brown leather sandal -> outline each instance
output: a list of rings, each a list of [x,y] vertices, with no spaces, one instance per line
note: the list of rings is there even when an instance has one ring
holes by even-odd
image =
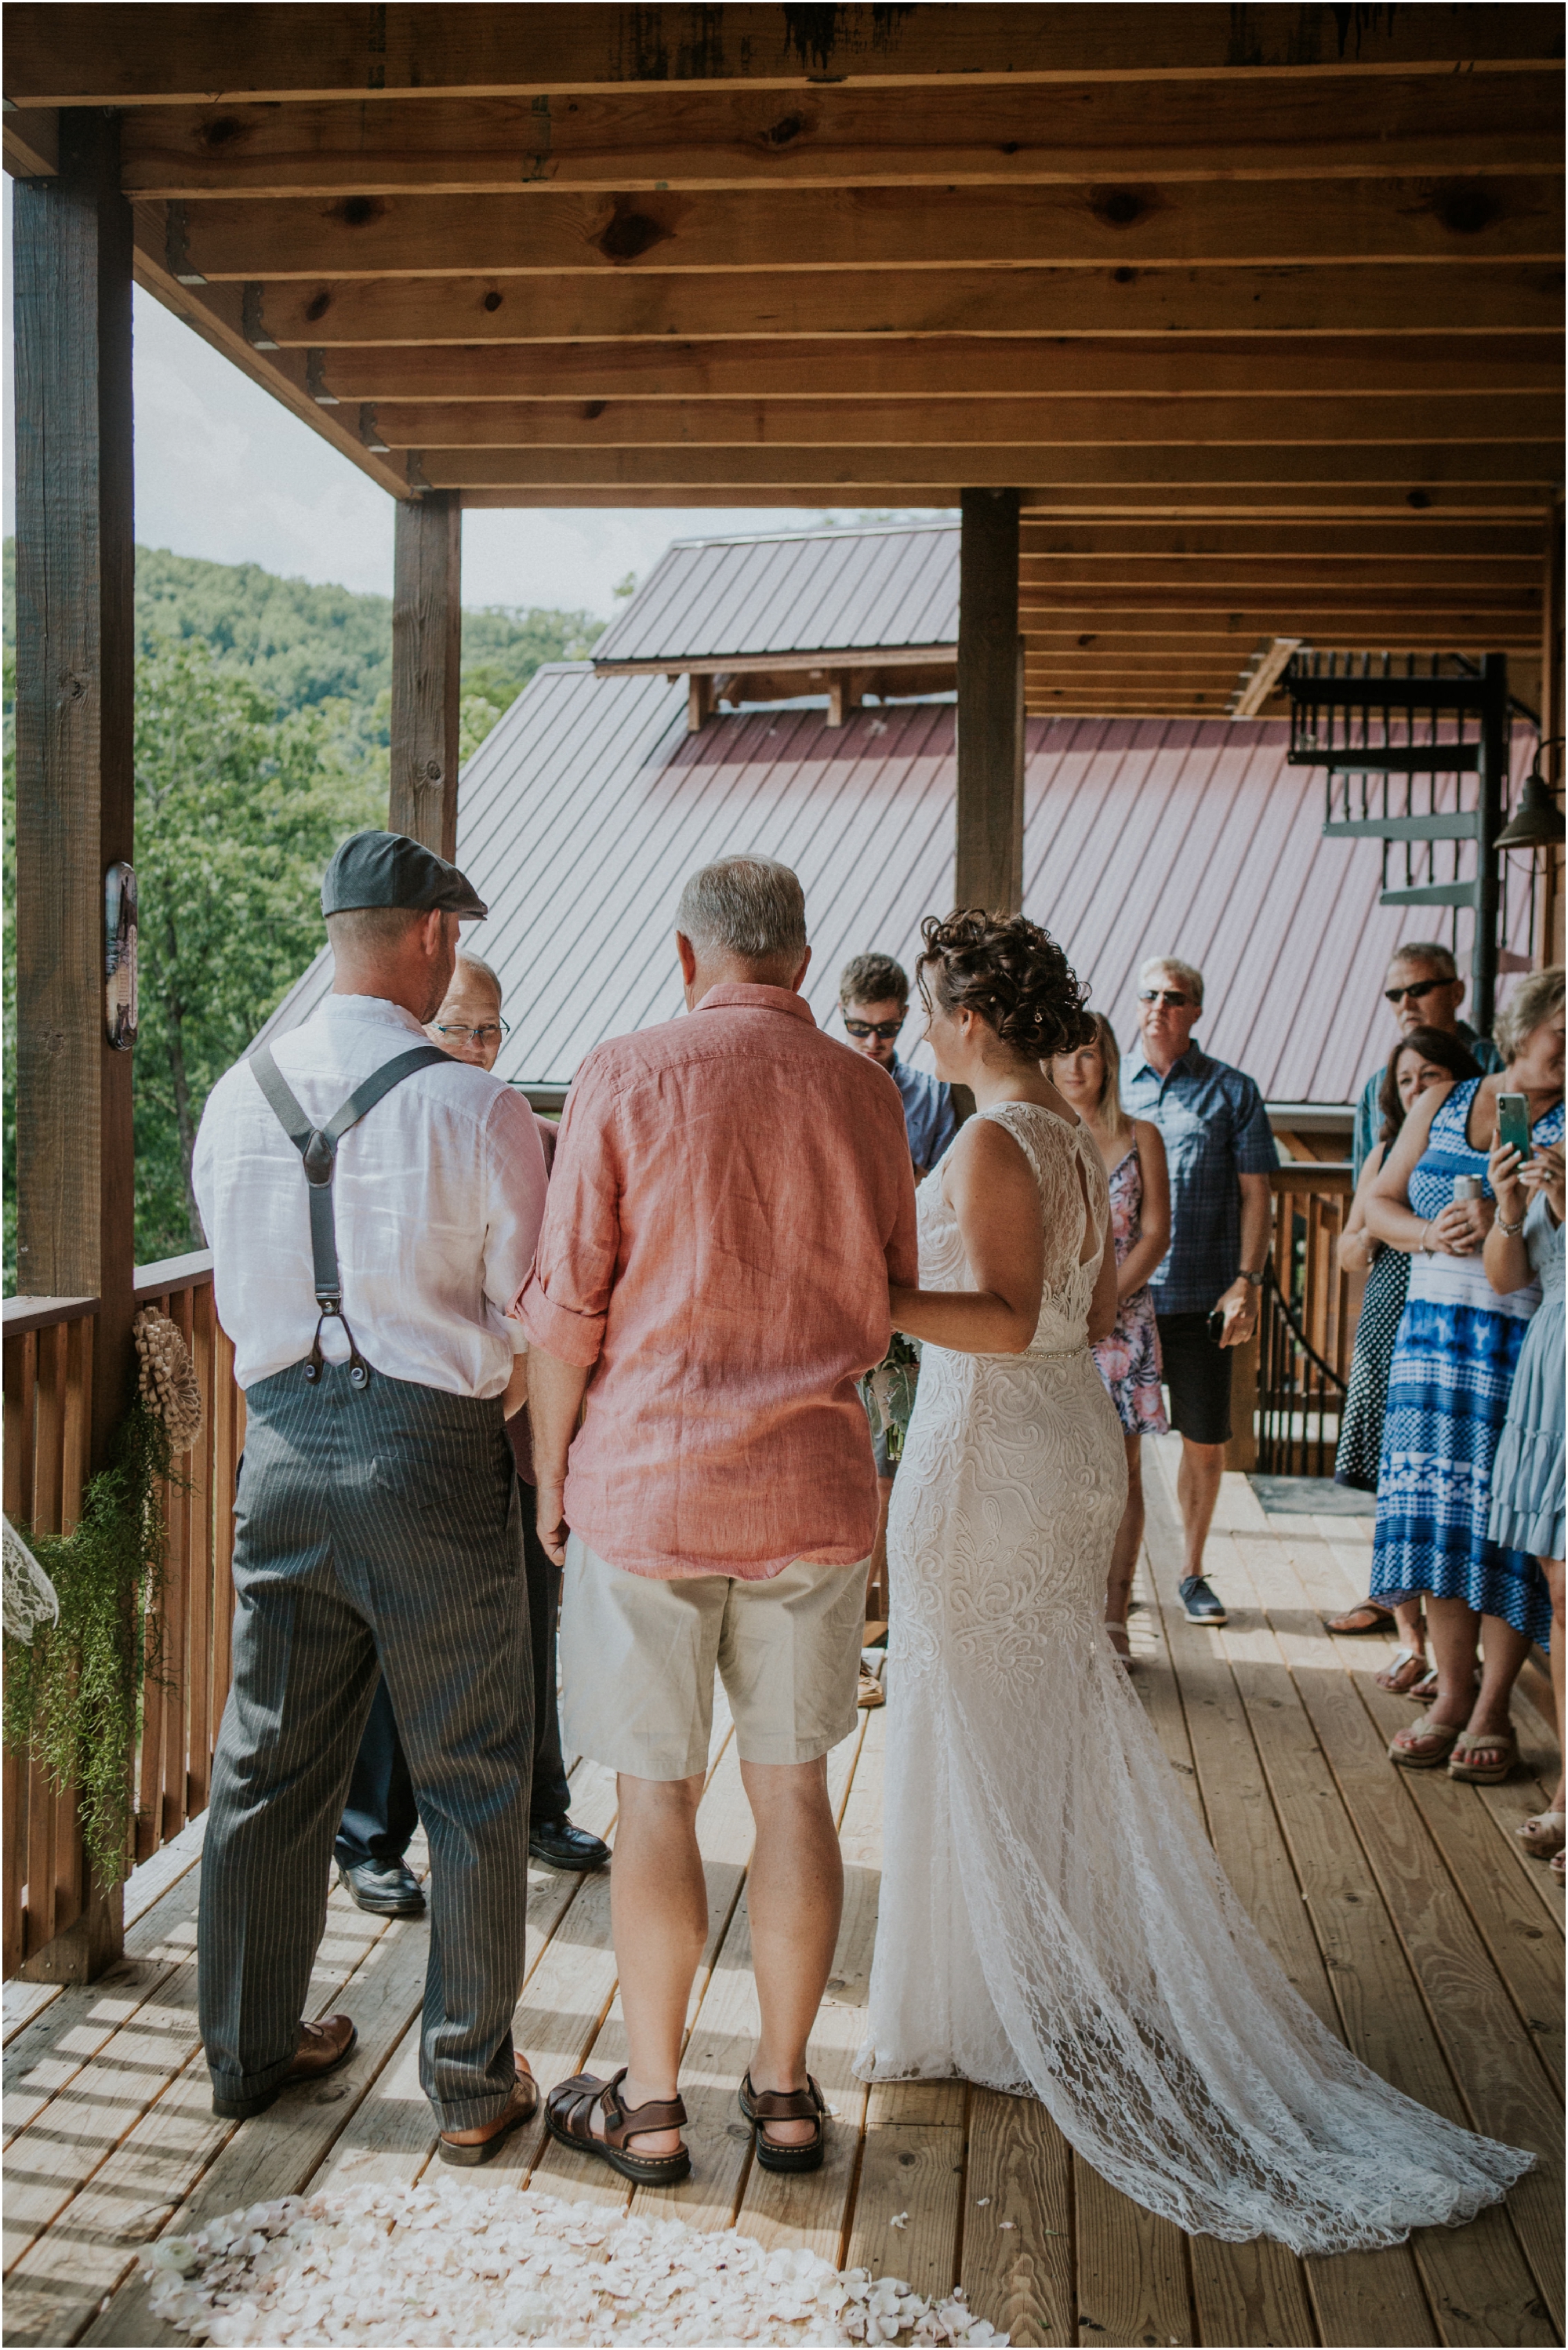
[[[797,2174],[820,2168],[825,2158],[827,2107],[816,2081],[808,2074],[805,2089],[784,2093],[755,2091],[748,2070],[737,2095],[742,2114],[753,2125],[755,2158],[765,2170]],[[766,2137],[765,2124],[787,2119],[815,2122],[815,2138],[798,2145],[782,2145]]]
[[[559,2083],[546,2096],[546,2121],[551,2136],[563,2145],[607,2162],[618,2173],[640,2184],[668,2187],[689,2177],[691,2167],[690,2152],[684,2145],[675,2153],[664,2156],[638,2155],[628,2150],[627,2141],[637,2135],[685,2126],[688,2117],[682,2099],[647,2102],[634,2109],[626,2108],[618,2091],[628,2068],[624,2067],[607,2082],[584,2074]],[[597,2103],[604,2116],[606,2126],[602,2138],[591,2132],[591,2114]]]

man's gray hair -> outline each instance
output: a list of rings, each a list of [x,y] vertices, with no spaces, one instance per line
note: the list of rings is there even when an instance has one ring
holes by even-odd
[[[716,861],[691,876],[683,888],[676,917],[678,930],[701,954],[710,959],[730,956],[746,962],[769,962],[805,953],[807,945],[804,893],[798,878],[789,867],[766,857],[742,855]]]
[[[1494,1041],[1506,1064],[1511,1064],[1522,1050],[1530,1036],[1564,1005],[1564,971],[1562,965],[1548,967],[1520,980],[1494,1023]]]
[[[456,958],[457,964],[478,975],[493,986],[499,1004],[504,1003],[504,989],[498,974],[484,960],[466,950],[459,949]]]
[[[1198,968],[1179,959],[1167,955],[1148,957],[1140,967],[1138,977],[1140,988],[1157,975],[1168,974],[1179,978],[1199,1004],[1202,1004],[1204,994],[1203,975]]]
[[[1412,941],[1400,944],[1391,958],[1389,968],[1397,964],[1420,964],[1428,967],[1434,977],[1451,982],[1459,977],[1455,957],[1450,948],[1437,941]]]

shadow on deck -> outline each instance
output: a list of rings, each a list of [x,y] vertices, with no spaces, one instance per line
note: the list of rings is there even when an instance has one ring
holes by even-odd
[[[631,2191],[533,2131],[520,2134],[483,2176],[623,2207],[629,2200],[899,2276],[933,2294],[961,2280],[972,2305],[1020,2345],[1529,2345],[1560,2342],[1563,2324],[1562,1897],[1511,1835],[1554,1765],[1538,1684],[1520,1695],[1521,1774],[1500,1790],[1394,1772],[1383,1749],[1410,1709],[1372,1687],[1386,1643],[1330,1638],[1322,1619],[1365,1591],[1370,1521],[1264,1514],[1244,1480],[1227,1477],[1209,1565],[1232,1612],[1224,1631],[1197,1630],[1171,1607],[1179,1552],[1168,1440],[1148,1449],[1149,1537],[1133,1624],[1138,1685],[1160,1739],[1254,1919],[1303,1995],[1373,2066],[1437,2110],[1541,2155],[1505,2208],[1386,2252],[1302,2262],[1276,2245],[1191,2239],[1136,2208],[1078,2160],[1037,2105],[951,2084],[863,2085],[851,2077],[877,1922],[884,1716],[873,1712],[831,1760],[847,1870],[844,1929],[811,2060],[837,2114],[829,2161],[816,2177],[780,2179],[754,2168],[732,2099],[755,2025],[744,1886],[751,1830],[732,1743],[721,1721],[700,1822],[710,1886],[710,1929],[683,2077],[695,2175],[678,2191]],[[249,2202],[327,2184],[415,2178],[432,2158],[433,2125],[416,2077],[425,1927],[373,1921],[334,1893],[312,1996],[356,2015],[360,2049],[347,2072],[240,2127],[213,2121],[196,2040],[194,1943],[200,1839],[191,1831],[140,1879],[157,1892],[128,1932],[126,1960],[91,1987],[6,1986],[5,2341],[147,2345],[183,2340],[151,2318],[135,2257],[147,2239]],[[517,2032],[542,2083],[624,2061],[605,1877],[576,1881],[536,1869],[530,1875],[529,1961]],[[606,1834],[614,1826],[614,1781],[586,1761],[574,1774],[574,1816]]]

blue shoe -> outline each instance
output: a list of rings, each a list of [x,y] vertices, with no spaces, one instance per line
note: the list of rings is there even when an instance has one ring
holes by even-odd
[[[1203,1576],[1183,1577],[1179,1586],[1179,1592],[1188,1620],[1200,1625],[1220,1626],[1228,1622],[1227,1612],[1222,1603]]]

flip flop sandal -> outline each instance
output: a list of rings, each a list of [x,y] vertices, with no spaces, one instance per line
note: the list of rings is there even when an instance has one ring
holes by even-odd
[[[1418,1770],[1442,1767],[1454,1746],[1464,1734],[1460,1726],[1428,1721],[1419,1727],[1400,1734],[1391,1741],[1387,1750],[1390,1760],[1402,1768]],[[1435,1747],[1430,1752],[1413,1752],[1413,1742]]]
[[[511,2102],[504,2116],[502,2126],[483,2139],[462,2142],[441,2133],[439,2144],[440,2158],[443,2162],[462,2167],[474,2167],[487,2163],[498,2154],[513,2132],[535,2119],[539,2110],[539,2092],[530,2072],[517,2071]],[[533,2092],[525,2106],[517,2100],[517,2090],[524,2088]]]
[[[1438,1686],[1438,1673],[1433,1668],[1406,1693],[1413,1701],[1422,1704],[1428,1704],[1436,1700]]]
[[[1511,1729],[1502,1733],[1473,1734],[1462,1731],[1456,1741],[1448,1771],[1451,1779],[1479,1783],[1500,1783],[1508,1779],[1517,1762],[1517,1735]],[[1497,1752],[1503,1759],[1494,1763],[1478,1764],[1469,1759],[1473,1753]]]
[[[626,2141],[636,2135],[686,2126],[688,2116],[682,2100],[649,2101],[632,2110],[625,2106],[618,2091],[628,2068],[624,2067],[607,2082],[584,2074],[563,2081],[549,2092],[545,2105],[549,2133],[560,2144],[603,2161],[624,2177],[640,2184],[659,2187],[676,2184],[691,2175],[691,2153],[683,2144],[677,2152],[664,2157],[629,2153]],[[596,2104],[604,2115],[606,2128],[602,2138],[591,2131],[591,2116]]]
[[[1563,1851],[1568,1840],[1568,1821],[1563,1812],[1545,1812],[1528,1818],[1514,1830],[1514,1835],[1534,1856],[1548,1860]]]
[[[1551,1872],[1561,1887],[1565,1881],[1565,1860],[1568,1856],[1564,1852],[1561,1851],[1552,1856],[1549,1865]]]
[[[1425,1658],[1405,1647],[1397,1650],[1387,1665],[1375,1676],[1376,1685],[1395,1695],[1408,1697],[1426,1670]],[[1415,1679],[1403,1679],[1412,1667],[1417,1669]]]
[[[763,2168],[779,2173],[803,2173],[819,2169],[825,2158],[827,2108],[817,2083],[808,2074],[805,2089],[784,2093],[754,2091],[748,2069],[737,2095],[741,2112],[753,2126],[755,2158]],[[816,2127],[815,2138],[798,2145],[781,2145],[765,2136],[765,2124],[785,2120],[815,2121]]]
[[[876,1674],[863,1668],[858,1677],[857,1708],[870,1710],[883,1706],[886,1702],[886,1694],[879,1679]]]
[[[1325,1628],[1332,1633],[1345,1635],[1369,1634],[1393,1625],[1397,1620],[1392,1610],[1369,1597],[1337,1617],[1325,1620]]]

